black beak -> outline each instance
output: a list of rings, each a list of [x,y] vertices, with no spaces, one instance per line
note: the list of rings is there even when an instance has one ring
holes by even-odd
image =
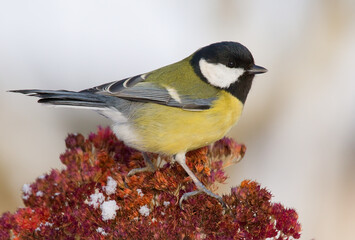
[[[268,70],[263,67],[255,65],[250,69],[246,70],[247,73],[252,74],[259,74],[266,73]]]

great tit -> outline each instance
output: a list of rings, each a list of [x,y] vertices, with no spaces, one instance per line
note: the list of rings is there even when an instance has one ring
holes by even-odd
[[[44,90],[32,89],[11,91],[39,97],[38,103],[92,109],[105,116],[113,121],[112,129],[119,139],[123,140],[125,144],[142,152],[146,167],[130,170],[129,176],[142,171],[155,171],[155,167],[148,157],[147,152],[174,156],[175,160],[182,166],[194,182],[198,190],[186,193],[180,198],[180,208],[184,199],[199,193],[203,192],[217,199],[224,205],[221,197],[208,190],[197,178],[186,164],[185,159],[186,152],[208,145],[222,138],[238,120],[240,116],[255,75],[267,72],[265,68],[255,65],[253,57],[249,50],[240,43],[225,41],[209,45],[198,50],[188,57],[180,61],[153,71],[117,81],[112,82],[77,92],[64,90]]]

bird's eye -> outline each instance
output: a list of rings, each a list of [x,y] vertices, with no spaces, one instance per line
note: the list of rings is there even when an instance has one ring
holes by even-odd
[[[232,68],[236,67],[236,65],[235,61],[231,59],[231,60],[228,61],[227,66],[227,67]]]

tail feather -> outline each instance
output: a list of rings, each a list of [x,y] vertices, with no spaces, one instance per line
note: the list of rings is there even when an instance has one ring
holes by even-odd
[[[82,92],[78,92],[63,90],[48,90],[28,89],[23,90],[11,90],[10,92],[20,93],[41,98],[37,101],[40,103],[56,105],[76,107],[99,108],[103,108],[107,107],[107,103],[105,100],[105,96],[100,95],[92,93]]]

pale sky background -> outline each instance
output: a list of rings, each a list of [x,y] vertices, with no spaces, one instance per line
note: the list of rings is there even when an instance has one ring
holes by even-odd
[[[228,169],[228,173],[231,177],[221,191],[226,191],[246,179],[256,180],[273,193],[275,201],[296,209],[303,227],[302,239],[353,239],[355,222],[355,0],[291,0],[249,1],[216,0],[142,1],[13,0],[0,0],[0,213],[21,206],[21,189],[23,184],[32,182],[39,176],[53,168],[62,168],[58,155],[65,150],[64,139],[68,133],[79,132],[86,135],[100,125],[107,126],[110,122],[93,112],[64,109],[47,108],[36,103],[36,99],[6,92],[10,89],[37,88],[78,90],[149,71],[182,59],[201,47],[214,42],[226,40],[237,41],[248,47],[253,54],[256,64],[266,67],[270,72],[256,77],[239,124],[228,134],[248,146],[247,153],[242,162]]]

